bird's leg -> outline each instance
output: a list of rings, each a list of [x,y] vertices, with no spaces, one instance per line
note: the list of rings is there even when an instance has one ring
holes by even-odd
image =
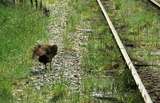
[[[50,66],[50,70],[52,70],[52,61],[51,59]]]
[[[50,63],[50,71],[52,67],[51,65],[51,61]]]
[[[45,70],[47,70],[47,64],[45,64]]]

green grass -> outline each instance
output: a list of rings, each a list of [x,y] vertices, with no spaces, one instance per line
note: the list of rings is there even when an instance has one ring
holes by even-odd
[[[70,15],[68,15],[67,25],[66,26],[65,33],[63,34],[64,44],[65,49],[73,49],[74,45],[73,40],[75,38],[68,36],[70,35],[74,35],[74,33],[77,29],[78,27],[79,29],[78,24],[83,23],[82,19],[83,17],[85,18],[90,17],[90,14],[87,12],[83,12],[87,9],[89,8],[86,6],[86,3],[88,4],[89,2],[84,2],[77,0],[78,1],[70,0],[68,4],[70,7],[72,11],[71,11]],[[79,4],[81,5],[76,5]],[[82,12],[82,16],[81,14]]]
[[[155,64],[160,62],[160,56],[156,55],[152,55],[151,53],[159,50],[160,44],[159,40],[160,38],[160,29],[159,31],[160,24],[159,9],[158,9],[154,6],[147,0],[141,0],[139,1],[135,0],[129,1],[125,0],[121,0],[121,2],[120,2],[117,0],[114,1],[116,7],[118,7],[118,9],[114,11],[108,11],[112,14],[116,14],[112,18],[113,21],[118,18],[118,20],[113,24],[118,25],[117,28],[119,30],[119,34],[122,39],[122,41],[127,40],[127,42],[131,42],[137,45],[133,48],[129,49],[126,50],[128,51],[131,58],[131,59],[135,59],[137,60],[145,62],[144,63]],[[155,72],[160,73],[159,70],[160,69],[152,69],[155,68],[159,68],[158,64],[157,66],[149,67],[150,74],[151,73]],[[143,81],[146,86],[147,86],[148,83],[144,81]],[[119,24],[115,23],[118,22]],[[125,11],[127,10],[128,12]],[[123,27],[122,29],[120,28]]]
[[[136,51],[130,55],[135,58],[136,57],[140,55],[145,59],[143,60],[150,61],[155,59],[153,58],[157,59],[157,57],[152,57],[154,56],[147,55],[147,52],[151,52],[152,50],[156,50],[158,49],[160,45],[159,40],[159,35],[160,31],[159,30],[160,22],[160,18],[158,13],[159,11],[155,8],[146,0],[141,0],[139,1],[135,0],[127,1],[129,0],[124,0],[118,1],[120,0],[117,0],[113,1],[117,9],[118,10],[112,11],[108,11],[112,14],[115,14],[113,18],[112,16],[112,20],[115,21],[118,17],[118,21],[114,22],[115,26],[116,24],[119,31],[119,33],[122,39],[126,39],[133,42],[137,44],[137,47],[132,50]],[[146,51],[143,55],[142,50]],[[123,32],[122,30],[123,28]]]
[[[30,70],[32,66],[32,61],[31,57],[32,49],[35,44],[38,40],[40,41],[44,41],[45,43],[46,38],[48,35],[46,31],[46,26],[47,22],[45,21],[47,20],[43,15],[42,17],[41,12],[32,10],[31,8],[25,7],[8,7],[1,5],[0,6],[0,56],[0,101],[4,101],[4,103],[6,103],[10,102],[10,99],[12,96],[11,92],[14,81],[20,78],[22,78],[26,77]]]
[[[74,10],[78,8],[74,8],[74,7],[78,1],[76,1],[76,2],[71,0],[68,4],[69,6],[70,4],[70,9],[73,11],[69,14],[71,15],[68,15],[67,25],[66,26],[65,33],[63,34],[63,38],[64,42],[63,40],[64,44],[63,42],[65,49],[73,49],[74,44],[73,41],[73,37],[69,36],[72,35],[76,30],[76,26],[79,22],[80,18],[81,17],[77,16],[77,10]]]

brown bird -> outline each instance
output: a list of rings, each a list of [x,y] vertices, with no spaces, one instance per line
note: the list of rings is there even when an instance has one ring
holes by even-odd
[[[32,54],[33,59],[36,58],[40,61],[39,62],[43,63],[45,65],[45,69],[47,69],[47,63],[50,63],[50,68],[51,70],[51,65],[52,59],[57,53],[58,49],[57,45],[53,45],[41,44],[43,45],[39,44],[38,45],[34,47],[33,52],[33,56]]]

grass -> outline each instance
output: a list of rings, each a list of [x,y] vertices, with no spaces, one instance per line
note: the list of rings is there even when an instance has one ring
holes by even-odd
[[[142,50],[147,51],[157,50],[158,46],[160,45],[159,42],[159,33],[160,33],[159,29],[160,21],[159,14],[157,13],[158,11],[154,8],[152,6],[147,0],[140,1],[134,0],[130,1],[124,0],[120,1],[116,0],[117,1],[114,1],[116,7],[118,7],[118,9],[114,11],[115,14],[116,14],[112,19],[113,21],[118,18],[119,20],[117,21],[121,23],[118,24],[114,23],[115,25],[119,25],[116,27],[120,30],[119,33],[122,39],[126,39],[133,42],[137,44],[136,48],[132,49],[135,51],[132,55],[134,59],[136,57],[139,55],[142,55],[143,59],[147,61],[155,60],[153,59],[157,60],[157,58],[150,55],[144,54],[141,52]],[[124,27],[123,30],[123,32],[120,28],[123,26]],[[125,11],[127,10],[128,12]],[[151,6],[148,6],[149,5]]]
[[[112,18],[113,20],[119,17],[119,21],[117,22],[121,22],[118,28],[122,26],[123,24],[123,31],[120,30],[119,33],[123,41],[126,39],[128,43],[130,41],[136,44],[136,45],[134,48],[130,49],[128,49],[128,53],[129,51],[130,53],[131,58],[135,59],[135,58],[140,61],[144,60],[143,61],[150,64],[159,63],[160,57],[157,55],[152,55],[151,53],[159,50],[160,43],[159,41],[160,35],[159,37],[160,32],[159,27],[160,25],[159,10],[146,0],[140,1],[135,1],[137,0],[129,1],[123,0],[119,3],[117,3],[117,5],[121,5],[118,10],[117,9],[114,13],[118,15],[114,15],[116,16]],[[159,71],[158,69],[150,69],[148,70]],[[158,66],[154,66],[151,68],[158,68],[160,67]],[[126,14],[125,9],[128,9],[129,13],[128,11]],[[117,2],[119,1],[115,1],[115,3]],[[124,15],[125,17],[125,18],[123,17]]]
[[[76,30],[75,26],[79,23],[80,18],[81,17],[77,16],[77,12],[78,11],[74,10],[74,6],[76,5],[77,1],[76,2],[71,0],[68,5],[70,5],[71,8],[70,8],[72,11],[73,12],[69,15],[68,16],[67,25],[66,26],[65,33],[63,35],[63,41],[64,39],[63,43],[64,41],[63,45],[64,43],[64,48],[67,49],[73,49],[74,44],[73,41],[73,37],[69,36],[72,35]]]
[[[45,17],[41,15],[42,14],[38,11],[32,10],[31,8],[25,7],[12,7],[0,5],[0,24],[1,22],[0,29],[0,79],[0,101],[6,103],[12,102],[11,101],[12,96],[11,92],[13,84],[15,80],[26,77],[30,70],[32,66],[32,62],[31,57],[32,49],[35,44],[39,39],[39,41],[43,41],[45,42],[47,36],[46,27],[47,22]]]

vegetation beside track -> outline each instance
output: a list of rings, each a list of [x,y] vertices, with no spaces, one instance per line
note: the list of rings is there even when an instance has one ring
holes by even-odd
[[[113,21],[121,37],[125,44],[129,43],[129,41],[132,46],[133,44],[133,48],[128,50],[133,50],[136,52],[131,52],[129,51],[129,53],[133,53],[131,55],[132,58],[135,58],[139,56],[140,54],[144,61],[157,61],[158,59],[159,58],[148,54],[153,50],[157,50],[160,44],[159,41],[159,24],[160,26],[159,19],[159,15],[154,7],[152,9],[152,6],[147,0],[139,1],[134,0],[130,1],[124,0],[120,1],[116,0],[115,2],[114,0],[115,8],[117,10],[111,10],[109,11],[111,15]]]
[[[160,87],[158,86],[159,81],[156,81],[160,79],[158,75],[160,74],[159,68],[160,58],[159,54],[160,41],[159,43],[160,35],[160,29],[159,31],[160,24],[159,9],[148,0],[120,0],[122,1],[116,0],[109,0],[111,1],[113,5],[113,9],[107,10],[109,13],[109,15],[115,26],[122,40],[122,41],[126,47],[129,54],[133,62],[137,65],[136,68],[148,93],[153,101],[154,102],[158,102],[160,93],[158,92]],[[151,75],[151,79],[148,79],[149,75]]]
[[[1,103],[8,103],[12,102],[13,98],[11,93],[12,87],[17,81],[19,79],[26,77],[30,70],[33,65],[31,57],[32,49],[32,48],[38,40],[41,41],[41,40],[46,41],[47,39],[47,34],[46,30],[47,20],[41,13],[41,12],[34,10],[29,7],[19,7],[21,6],[14,7],[10,6],[5,6],[0,4],[0,55],[0,99]]]

